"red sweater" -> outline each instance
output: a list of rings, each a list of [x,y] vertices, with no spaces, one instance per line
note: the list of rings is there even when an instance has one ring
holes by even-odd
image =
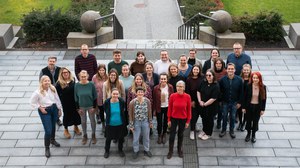
[[[185,93],[181,95],[177,93],[173,93],[170,97],[169,99],[169,103],[167,117],[168,115],[168,121],[172,120],[170,119],[172,118],[183,119],[187,119],[186,123],[190,123],[191,117],[191,97],[187,94]]]

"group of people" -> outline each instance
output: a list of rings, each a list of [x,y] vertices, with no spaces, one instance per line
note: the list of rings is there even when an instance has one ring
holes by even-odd
[[[167,50],[161,50],[160,59],[154,63],[147,60],[143,51],[137,52],[135,61],[130,65],[122,59],[122,52],[118,50],[113,50],[113,60],[108,65],[98,64],[95,56],[89,53],[89,48],[84,43],[81,47],[81,54],[75,58],[74,68],[77,82],[68,68],[55,66],[56,57],[48,57],[48,67],[43,68],[40,74],[40,86],[32,95],[30,101],[32,108],[37,108],[45,131],[45,156],[50,158],[50,143],[59,148],[60,144],[55,139],[55,126],[63,112],[64,137],[71,138],[68,127],[74,125],[74,132],[78,135],[83,135],[82,144],[84,145],[88,142],[87,127],[87,114],[92,128],[91,140],[92,144],[96,144],[96,123],[102,124],[102,131],[106,137],[104,158],[108,158],[110,154],[110,146],[112,140],[118,143],[118,152],[121,157],[125,156],[123,149],[124,138],[129,132],[133,134],[133,159],[137,158],[139,154],[139,144],[141,138],[144,150],[144,155],[151,157],[149,136],[153,133],[153,117],[157,117],[157,144],[165,144],[167,140],[167,133],[169,129],[169,149],[167,157],[169,160],[173,155],[173,151],[176,133],[178,137],[177,146],[178,157],[183,157],[183,136],[184,130],[190,127],[190,139],[194,140],[196,136],[196,124],[200,115],[203,126],[198,136],[201,140],[207,140],[212,136],[215,118],[217,118],[217,129],[221,129],[219,136],[223,137],[226,133],[228,119],[229,117],[229,133],[231,137],[235,138],[234,132],[236,120],[239,119],[239,125],[237,129],[242,131],[247,130],[245,141],[257,142],[255,134],[258,129],[258,123],[260,116],[264,114],[266,103],[266,87],[263,83],[262,76],[259,72],[251,72],[251,58],[243,52],[241,44],[237,43],[233,45],[234,52],[229,55],[225,64],[221,57],[218,49],[212,49],[210,59],[205,61],[203,67],[200,60],[196,58],[197,51],[193,48],[189,52],[189,56],[180,55],[177,65],[170,58]],[[78,127],[81,123],[82,133]]]

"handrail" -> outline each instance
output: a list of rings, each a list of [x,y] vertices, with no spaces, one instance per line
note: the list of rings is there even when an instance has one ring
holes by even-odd
[[[185,22],[185,23],[178,27],[178,39],[199,39],[200,25],[198,22],[195,22],[193,21],[199,17],[204,17],[204,18],[212,20],[217,22],[218,20],[214,18],[204,15],[199,12]],[[216,35],[215,38],[215,46],[217,42],[216,41]]]
[[[123,28],[116,16],[115,13],[111,13],[113,14],[110,14],[94,19],[94,25],[96,30],[97,23],[103,21],[105,19],[113,17],[111,18],[113,18],[112,22],[113,32],[113,38],[116,39],[123,39]],[[95,41],[95,45],[98,45],[98,42],[97,31],[95,31],[95,35],[96,37]]]

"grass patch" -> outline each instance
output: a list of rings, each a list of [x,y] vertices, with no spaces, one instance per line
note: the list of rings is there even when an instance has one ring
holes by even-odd
[[[28,13],[34,9],[46,9],[44,8],[51,6],[49,5],[53,5],[54,9],[62,8],[62,12],[64,12],[68,10],[71,6],[71,0],[1,0],[0,3],[0,23],[10,23],[14,25],[21,25],[21,18],[23,18],[23,15]]]
[[[241,0],[221,0],[223,1],[225,10],[228,11],[231,15],[236,16],[240,16],[242,15],[246,12],[251,15],[254,15],[261,11],[267,11],[274,10],[281,14],[283,16],[284,24],[294,23],[296,22],[300,22],[300,1],[298,0]]]

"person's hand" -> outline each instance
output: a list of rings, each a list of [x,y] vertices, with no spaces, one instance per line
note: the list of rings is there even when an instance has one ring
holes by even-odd
[[[200,101],[199,103],[201,107],[204,107],[204,101]]]
[[[153,128],[153,123],[150,123],[149,126],[151,128]]]
[[[79,115],[83,115],[83,110],[81,109],[76,110],[78,111]]]
[[[189,123],[186,123],[185,126],[185,128],[188,128],[189,127]]]
[[[39,109],[43,114],[47,114],[47,110],[46,112],[45,107],[39,107]]]
[[[261,111],[260,114],[260,116],[264,115],[264,111]]]
[[[133,134],[134,132],[134,128],[130,128],[130,130]]]
[[[195,103],[196,105],[195,101],[192,101],[191,104],[192,107],[195,108]]]
[[[172,122],[168,121],[168,127],[171,128],[171,123]]]
[[[236,103],[236,109],[239,109],[241,106],[242,105],[238,103],[237,105]]]
[[[61,117],[62,116],[62,112],[60,108],[58,111],[58,117]]]
[[[245,113],[246,113],[246,109],[242,109],[242,112]]]

